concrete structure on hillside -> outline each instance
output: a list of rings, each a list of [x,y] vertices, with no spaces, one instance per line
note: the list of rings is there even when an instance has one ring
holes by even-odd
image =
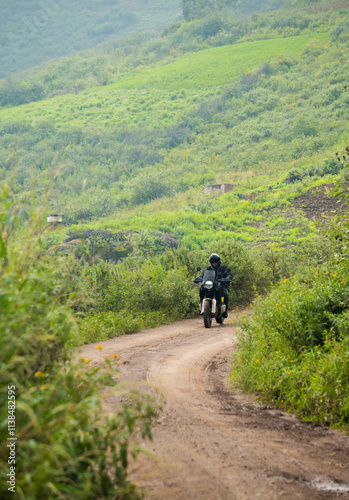
[[[209,185],[205,187],[205,194],[206,196],[211,194],[212,193],[216,193],[223,194],[233,190],[233,185],[231,184],[217,184],[213,185]]]
[[[63,223],[63,214],[53,214],[48,216],[47,217],[47,222],[48,224],[57,223]]]

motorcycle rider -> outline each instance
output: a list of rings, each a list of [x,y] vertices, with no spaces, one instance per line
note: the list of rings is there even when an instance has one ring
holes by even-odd
[[[216,279],[227,279],[231,280],[232,276],[230,268],[227,266],[222,264],[219,255],[215,253],[212,253],[209,258],[210,265],[203,271],[199,277],[203,278],[205,270],[214,270],[215,272]],[[228,314],[228,292],[227,287],[220,283],[219,291],[220,295],[224,297],[224,302],[226,306],[226,310],[223,315],[224,318],[227,318]],[[200,311],[205,292],[203,286],[200,286]]]

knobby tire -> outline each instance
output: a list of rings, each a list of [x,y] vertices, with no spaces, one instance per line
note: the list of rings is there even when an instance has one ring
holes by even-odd
[[[206,301],[204,305],[204,324],[205,328],[210,328],[212,323],[211,306],[210,302]]]

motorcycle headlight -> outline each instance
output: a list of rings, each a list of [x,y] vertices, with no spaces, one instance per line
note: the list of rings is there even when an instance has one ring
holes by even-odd
[[[213,285],[213,282],[209,281],[207,281],[204,286],[206,287],[204,288],[211,289],[212,289]]]

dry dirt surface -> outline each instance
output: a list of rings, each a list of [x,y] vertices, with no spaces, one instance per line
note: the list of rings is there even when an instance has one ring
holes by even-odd
[[[185,320],[173,324],[102,342],[103,350],[96,349],[96,344],[85,346],[79,355],[90,359],[93,364],[102,364],[107,355],[118,354],[118,372],[115,379],[118,383],[125,382],[125,388],[134,387],[152,394],[163,407],[153,429],[153,441],[142,443],[149,454],[140,456],[130,467],[130,478],[146,489],[146,498],[161,500],[198,500],[349,499],[349,436],[301,422],[291,415],[258,403],[252,398],[228,386],[227,382],[237,329],[232,317],[223,325],[214,324],[211,329],[204,329],[202,317],[191,320]],[[115,411],[120,402],[116,396],[110,396],[106,402],[109,411]]]
[[[306,217],[311,220],[315,220],[326,224],[326,220],[331,219],[337,215],[340,215],[345,210],[346,206],[345,202],[341,198],[335,197],[329,195],[334,188],[334,184],[327,184],[309,190],[297,199],[293,201],[292,205],[297,210],[302,210]]]

